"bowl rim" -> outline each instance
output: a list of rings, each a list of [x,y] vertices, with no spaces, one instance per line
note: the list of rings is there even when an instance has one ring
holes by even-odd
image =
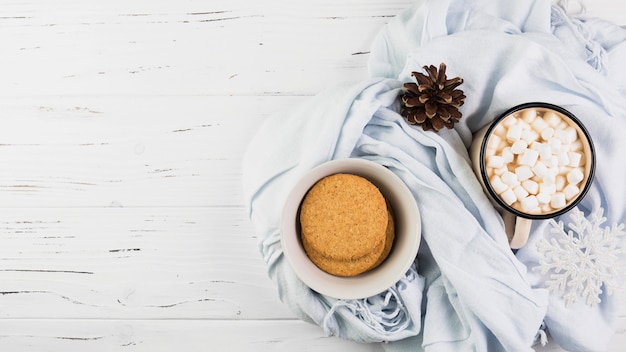
[[[344,158],[325,162],[309,170],[296,182],[286,199],[281,217],[280,230],[280,239],[283,252],[288,262],[298,278],[305,284],[316,292],[338,299],[359,299],[369,297],[385,291],[403,277],[416,258],[421,241],[421,218],[415,199],[407,185],[394,173],[386,167],[368,159],[354,158]],[[350,277],[342,277],[329,274],[318,268],[306,255],[299,239],[297,227],[297,216],[302,200],[310,188],[321,178],[338,173],[350,173],[364,177],[377,186],[394,207],[394,211],[408,213],[409,217],[402,217],[402,225],[407,235],[394,239],[394,247],[388,258],[378,267],[362,274]],[[366,176],[370,173],[380,177]],[[403,209],[396,209],[400,204]]]

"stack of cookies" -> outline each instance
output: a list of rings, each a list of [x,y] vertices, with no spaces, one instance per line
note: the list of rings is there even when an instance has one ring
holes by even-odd
[[[350,174],[335,174],[321,179],[309,190],[302,203],[300,211],[301,239],[306,253],[313,263],[325,272],[339,276],[355,276],[379,266],[389,255],[394,239],[394,221],[391,209],[384,197],[377,187],[365,178]]]

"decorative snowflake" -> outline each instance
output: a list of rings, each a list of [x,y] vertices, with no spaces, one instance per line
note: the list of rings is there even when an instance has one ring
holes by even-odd
[[[546,260],[540,261],[540,265],[534,269],[544,274],[551,272],[545,284],[549,291],[556,293],[562,292],[566,307],[576,302],[579,296],[590,306],[601,302],[602,286],[606,289],[607,294],[612,295],[617,288],[620,276],[626,272],[622,255],[626,254],[626,249],[623,245],[622,240],[625,235],[624,224],[600,227],[607,220],[603,215],[604,209],[600,208],[591,216],[591,221],[587,220],[582,211],[575,207],[570,214],[571,223],[567,224],[571,230],[565,231],[563,223],[550,220],[552,226],[551,233],[557,235],[549,240],[541,239],[537,245],[539,252],[544,254]]]

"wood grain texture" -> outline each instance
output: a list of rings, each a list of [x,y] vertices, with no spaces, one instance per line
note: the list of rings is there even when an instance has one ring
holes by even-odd
[[[317,327],[300,321],[265,321],[261,322],[253,320],[240,321],[188,320],[39,320],[26,319],[7,322],[0,319],[0,348],[11,347],[13,351],[46,352],[63,352],[86,351],[94,352],[125,351],[137,352],[168,351],[202,352],[209,351],[239,351],[284,352],[302,351],[313,352],[354,351],[365,352],[383,352],[382,346],[374,344],[358,344],[333,337],[324,337],[319,334]]]
[[[241,188],[241,160],[249,139],[268,116],[296,106],[333,84],[358,81],[367,76],[367,61],[372,40],[384,24],[412,4],[414,0],[326,0],[312,1],[262,0],[156,0],[55,0],[0,2],[0,350],[5,351],[336,351],[382,351],[381,345],[362,345],[325,336],[319,327],[299,321],[279,299],[275,285],[270,281],[257,247],[258,239],[247,218]],[[626,7],[611,0],[587,2],[589,14],[626,24]],[[626,340],[626,314],[621,313],[611,351],[620,351]],[[551,343],[538,351],[561,351]]]
[[[240,207],[110,208],[5,208],[0,223],[0,301],[0,318],[51,318],[145,319],[149,318],[198,319],[292,319],[292,314],[276,299],[276,289],[265,274],[265,267],[258,252],[255,236]]]
[[[269,115],[302,102],[305,97],[211,96],[118,97],[70,96],[71,97],[0,98],[5,116],[0,134],[0,164],[12,166],[0,169],[0,207],[114,206],[243,206],[241,190],[241,159],[248,142],[259,125]]]
[[[8,95],[155,95],[211,95],[242,94],[247,95],[314,94],[340,79],[357,80],[367,74],[365,66],[368,49],[375,34],[388,19],[407,7],[410,1],[387,4],[383,1],[371,1],[365,4],[351,1],[308,4],[301,1],[189,1],[182,5],[174,1],[113,1],[104,3],[96,1],[80,2],[67,0],[61,5],[15,4],[4,8],[5,14],[0,21],[0,28],[9,45],[3,48],[0,75],[5,82],[2,92]],[[320,28],[333,36],[318,35]],[[57,11],[60,6],[68,11]]]

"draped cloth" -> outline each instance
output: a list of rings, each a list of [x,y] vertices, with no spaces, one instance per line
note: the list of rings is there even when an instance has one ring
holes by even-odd
[[[327,334],[364,343],[382,342],[388,351],[532,351],[532,345],[548,332],[561,347],[574,351],[603,350],[612,336],[618,297],[602,294],[600,303],[590,305],[581,300],[567,306],[560,295],[545,289],[549,274],[534,270],[543,259],[537,243],[552,234],[549,221],[533,221],[529,244],[515,253],[508,246],[502,219],[488,200],[472,170],[468,150],[473,134],[511,106],[527,102],[542,101],[562,106],[577,116],[589,131],[597,153],[596,176],[589,191],[576,210],[587,214],[601,207],[610,222],[623,223],[626,218],[626,159],[620,154],[626,150],[626,87],[626,29],[596,18],[569,15],[565,9],[546,0],[523,0],[511,2],[492,0],[420,0],[385,25],[372,44],[369,65],[370,76],[360,81],[335,85],[293,109],[268,118],[251,141],[243,161],[243,189],[249,215],[260,239],[260,250],[281,298],[300,319],[319,325]],[[364,158],[386,166],[406,183],[417,202],[422,221],[422,243],[416,261],[400,281],[379,295],[357,300],[340,300],[317,293],[299,281],[282,253],[279,228],[282,206],[292,186],[310,169],[331,159]],[[461,88],[467,97],[461,109],[463,116],[453,129],[426,132],[401,118],[399,98],[404,82],[414,81],[410,72],[445,62],[448,76],[464,78]],[[567,222],[568,213],[554,220]]]

